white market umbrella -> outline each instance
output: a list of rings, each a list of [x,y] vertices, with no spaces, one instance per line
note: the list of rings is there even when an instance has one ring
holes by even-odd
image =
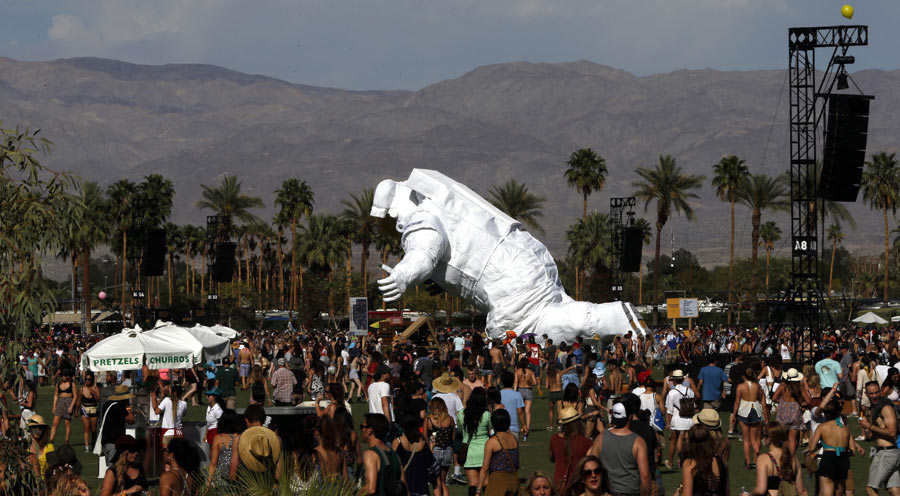
[[[148,333],[166,340],[174,342],[195,342],[199,344],[203,354],[207,360],[216,360],[224,357],[230,355],[230,340],[214,333],[197,327],[186,327],[176,326],[168,322],[164,322],[158,321],[156,327],[148,332]]]
[[[140,369],[145,363],[151,369],[184,368],[191,367],[200,361],[202,347],[195,339],[194,343],[173,341],[162,335],[153,335],[137,326],[133,329],[124,329],[121,333],[105,338],[83,353],[82,362],[84,368],[95,371],[115,371]]]
[[[234,329],[218,324],[216,324],[209,328],[215,333],[221,336],[225,337],[229,339],[234,339],[239,337],[240,333]]]
[[[875,313],[870,311],[852,320],[852,321],[857,323],[876,324],[884,324],[888,323],[888,321],[880,317]]]

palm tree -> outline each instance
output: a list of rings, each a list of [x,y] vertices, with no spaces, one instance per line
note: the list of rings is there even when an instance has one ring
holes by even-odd
[[[204,199],[197,202],[197,208],[204,208],[212,210],[215,214],[226,218],[226,224],[231,225],[234,218],[246,223],[254,221],[256,218],[249,210],[253,208],[264,207],[263,201],[258,197],[248,196],[241,191],[242,183],[238,181],[236,176],[225,175],[219,187],[214,187],[202,185],[203,191],[202,195]]]
[[[305,181],[292,178],[283,181],[281,189],[276,190],[276,204],[279,208],[279,216],[290,224],[292,246],[296,247],[297,243],[296,233],[298,223],[304,215],[308,218],[312,215],[314,203],[314,193]],[[297,256],[292,248],[291,263],[291,273],[290,304],[289,308],[292,312],[297,306]]]
[[[351,193],[351,200],[341,200],[345,207],[342,213],[343,218],[351,222],[353,231],[353,241],[361,246],[360,263],[360,273],[363,289],[363,296],[367,298],[367,286],[368,282],[367,265],[369,254],[369,248],[372,243],[375,230],[375,223],[370,214],[373,201],[374,188],[365,188],[359,197]]]
[[[77,236],[81,246],[80,251],[82,258],[82,299],[84,303],[84,320],[86,324],[85,333],[92,334],[92,295],[90,275],[90,256],[93,249],[101,243],[108,227],[107,210],[103,193],[97,183],[87,181],[80,184],[77,208],[78,229]]]
[[[841,231],[841,226],[838,224],[831,224],[826,231],[826,239],[832,242],[832,251],[830,265],[828,292],[829,298],[832,290],[833,273],[835,257],[837,244],[841,243],[845,236],[845,233]]]
[[[137,185],[137,209],[142,220],[142,227],[149,229],[159,228],[167,221],[171,214],[174,201],[175,191],[172,181],[159,174],[149,174],[142,182]]]
[[[775,243],[781,239],[781,230],[774,221],[768,221],[760,226],[760,243],[764,248],[766,252],[766,290],[768,294],[769,282],[769,270],[771,253],[774,249]]]
[[[276,245],[276,257],[278,268],[278,279],[277,283],[279,294],[280,309],[286,308],[284,301],[284,253],[283,248],[286,241],[284,235],[284,227],[290,223],[281,212],[276,212],[273,222],[277,229],[276,236],[273,238]]]
[[[632,227],[639,229],[642,233],[642,245],[646,245],[650,243],[652,234],[652,229],[650,224],[646,219],[638,218]],[[639,283],[638,304],[642,305],[642,290],[643,268],[643,260],[639,267]]]
[[[752,227],[751,236],[751,264],[755,267],[758,257],[759,238],[762,212],[766,210],[783,210],[789,207],[789,195],[786,185],[782,180],[761,173],[750,175],[741,182],[740,186],[735,192],[737,202],[749,207],[752,213],[751,220]]]
[[[566,238],[569,243],[568,255],[572,261],[573,265],[580,266],[589,266],[593,267],[599,264],[608,264],[609,253],[607,241],[610,237],[610,221],[608,215],[592,211],[587,217],[578,220],[566,231]]]
[[[587,217],[587,198],[593,192],[599,192],[605,184],[607,169],[605,160],[589,148],[582,148],[572,153],[567,162],[568,167],[564,174],[569,186],[574,188],[583,195],[583,219]],[[575,299],[581,299],[580,288],[583,284],[584,272],[583,266],[577,266],[576,275],[576,286]]]
[[[494,184],[489,191],[489,202],[503,212],[521,222],[537,233],[544,234],[544,230],[536,220],[543,215],[542,208],[546,198],[530,192],[524,183],[520,183],[514,179],[511,179],[499,187]]]
[[[583,218],[587,217],[587,198],[593,192],[598,192],[604,187],[608,171],[604,159],[596,154],[591,148],[582,148],[572,153],[567,162],[568,167],[565,174],[568,185],[574,188],[583,195]]]
[[[888,281],[889,241],[888,210],[896,216],[897,202],[900,197],[900,173],[897,166],[898,162],[895,158],[896,153],[880,152],[872,155],[871,160],[866,162],[866,168],[862,176],[863,197],[872,209],[879,209],[883,211],[885,256],[883,290],[883,301],[888,302]]]
[[[302,262],[309,267],[315,266],[324,268],[328,272],[329,292],[329,307],[330,315],[334,316],[333,297],[333,278],[335,270],[335,265],[343,260],[347,249],[346,239],[343,230],[342,222],[334,215],[311,215],[308,220],[308,225],[301,227],[300,233],[293,248],[298,254]]]
[[[735,230],[735,218],[734,214],[736,198],[735,192],[750,173],[744,161],[733,154],[724,157],[717,163],[713,165],[714,174],[711,185],[715,188],[717,195],[721,201],[728,201],[730,205],[730,251],[728,285],[728,302],[733,303],[733,281]],[[731,324],[732,312],[729,304],[728,324]]]
[[[676,164],[675,159],[668,155],[661,155],[657,166],[652,169],[639,166],[636,171],[641,180],[632,182],[632,186],[636,189],[633,196],[645,202],[645,212],[652,201],[656,201],[656,237],[654,261],[654,279],[653,298],[654,304],[658,302],[660,245],[662,229],[673,213],[683,213],[689,221],[695,220],[695,216],[692,208],[689,203],[689,198],[698,198],[697,194],[690,191],[701,187],[705,177],[701,175],[690,175],[683,173],[681,167]],[[659,315],[654,311],[655,318]]]
[[[111,215],[116,219],[116,223],[122,236],[121,255],[120,265],[122,269],[121,278],[121,295],[120,305],[124,322],[126,307],[126,287],[127,245],[127,234],[134,221],[134,212],[137,195],[137,184],[123,178],[109,186],[106,192]]]

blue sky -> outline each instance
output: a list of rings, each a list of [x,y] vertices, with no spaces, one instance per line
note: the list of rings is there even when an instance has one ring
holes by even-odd
[[[253,0],[7,0],[0,2],[0,55],[21,60],[44,60],[80,56],[97,56],[148,64],[177,63],[209,63],[249,73],[263,74],[299,83],[353,89],[416,89],[441,80],[456,77],[481,65],[513,61],[556,62],[584,59],[644,75],[686,68],[713,68],[725,70],[776,69],[787,65],[786,41],[788,26],[869,24],[871,46],[854,50],[857,62],[853,70],[865,68],[900,69],[900,2],[893,0],[851,2],[857,14],[848,22],[839,12],[846,0]]]

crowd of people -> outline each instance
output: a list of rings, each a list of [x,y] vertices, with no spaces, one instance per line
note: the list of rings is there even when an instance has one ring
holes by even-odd
[[[745,494],[854,494],[850,457],[864,455],[863,442],[872,448],[865,491],[874,496],[882,487],[900,495],[900,454],[897,421],[900,402],[900,333],[896,329],[830,328],[800,340],[788,329],[741,329],[702,327],[691,330],[661,328],[651,336],[624,335],[607,342],[554,343],[537,336],[492,341],[472,328],[439,330],[436,343],[386,343],[376,337],[351,337],[342,333],[247,331],[233,345],[233,354],[217,363],[207,362],[188,369],[121,371],[95,374],[80,367],[80,354],[92,343],[84,337],[65,333],[32,341],[20,359],[21,379],[6,377],[6,390],[18,393],[2,406],[3,431],[20,424],[29,435],[29,466],[54,494],[82,490],[70,437],[72,419],[79,416],[84,428],[84,450],[103,455],[109,467],[99,493],[104,496],[152,490],[164,496],[196,493],[200,484],[213,488],[235,488],[244,472],[268,473],[296,490],[314,484],[350,484],[367,494],[449,495],[449,485],[466,485],[469,496],[514,494],[715,495],[735,494],[728,468],[733,455],[756,475],[754,486],[742,488]],[[166,469],[158,481],[148,481],[139,459],[145,442],[126,435],[124,430],[139,417],[160,428]],[[536,429],[551,431],[545,454],[552,471],[521,474],[520,450]],[[204,408],[209,466],[200,468],[194,446],[182,436],[183,419],[190,408]],[[265,409],[308,404],[311,412],[288,428],[273,421]],[[40,381],[54,388],[51,420],[34,412]],[[681,471],[678,487],[664,487],[661,473]],[[536,418],[532,413],[535,400],[548,402],[548,419]],[[357,426],[351,413],[352,403],[363,403],[367,412]],[[238,391],[249,391],[249,403],[240,415],[236,412]],[[137,386],[149,396],[145,407],[133,401]],[[848,419],[858,418],[860,436],[849,434]],[[53,449],[58,429],[66,435],[60,449]],[[731,453],[732,439],[739,439],[742,453]],[[100,386],[113,391],[101,405]]]

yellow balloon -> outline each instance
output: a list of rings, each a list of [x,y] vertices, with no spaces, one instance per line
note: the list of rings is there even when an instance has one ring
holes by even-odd
[[[852,19],[854,14],[854,10],[852,6],[848,4],[842,6],[841,12],[844,17],[848,19]]]

